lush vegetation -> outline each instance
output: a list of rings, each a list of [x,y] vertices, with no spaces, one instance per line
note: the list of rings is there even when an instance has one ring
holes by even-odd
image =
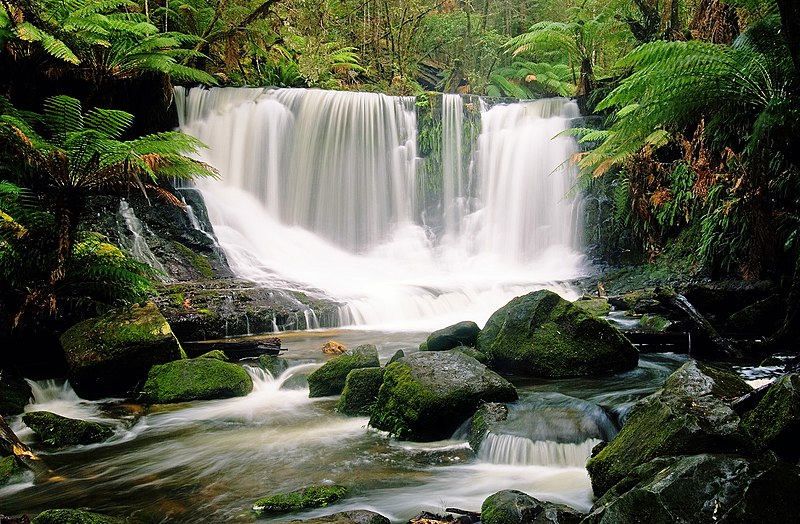
[[[0,253],[5,301],[3,315],[17,323],[81,304],[99,305],[137,299],[147,291],[147,271],[83,226],[81,214],[87,196],[134,185],[170,198],[162,182],[168,176],[210,175],[209,169],[183,157],[201,145],[189,138],[166,133],[172,84],[304,86],[411,94],[432,90],[512,97],[577,96],[585,112],[597,116],[579,133],[586,148],[579,159],[584,181],[602,205],[602,227],[591,232],[607,254],[636,251],[646,260],[676,252],[696,271],[789,281],[783,291],[790,305],[800,303],[798,151],[793,145],[800,114],[800,7],[788,0],[521,0],[359,0],[172,0],[166,3],[143,0],[0,1],[0,68],[7,73],[0,82],[0,171]]]

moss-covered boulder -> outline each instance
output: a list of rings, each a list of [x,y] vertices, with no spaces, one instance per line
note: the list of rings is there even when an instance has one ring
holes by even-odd
[[[509,412],[508,406],[495,402],[488,402],[481,405],[476,411],[471,419],[468,434],[468,441],[473,451],[477,452],[487,433],[492,427],[501,422],[507,420]]]
[[[228,356],[227,356],[223,350],[215,350],[209,351],[196,358],[210,358],[226,362],[230,360]]]
[[[668,378],[662,390],[638,402],[632,409],[625,423],[615,438],[586,463],[595,495],[601,496],[615,484],[624,478],[635,468],[657,457],[714,452],[724,453],[747,452],[752,451],[752,443],[741,428],[739,417],[726,402],[753,389],[735,375],[706,366],[690,360]]]
[[[6,485],[25,471],[14,456],[8,456],[0,458],[0,486]]]
[[[457,346],[452,350],[461,352],[477,360],[485,365],[489,365],[490,361],[489,357],[484,353],[478,350],[473,347],[465,346]]]
[[[743,418],[744,427],[748,433],[759,446],[769,448],[783,459],[795,463],[800,460],[800,407],[800,375],[795,373],[785,375],[769,386],[764,397],[753,410],[745,414]]]
[[[32,396],[32,391],[29,384],[22,378],[6,370],[0,371],[0,416],[7,416],[16,415],[22,413]]]
[[[795,497],[800,490],[800,468],[784,463],[732,455],[699,454],[689,456],[657,458],[634,469],[595,503],[591,512],[582,524],[614,524],[632,522],[645,522],[649,524],[664,524],[706,522],[713,523],[799,522]]]
[[[305,520],[294,520],[288,522],[308,524],[390,524],[390,520],[386,517],[378,513],[367,510],[352,510],[332,514]]]
[[[314,485],[286,493],[274,494],[260,499],[255,502],[252,509],[260,514],[283,513],[308,508],[324,507],[342,498],[347,492],[347,488],[339,485]]]
[[[70,509],[50,509],[41,513],[32,520],[30,524],[121,524],[124,520],[119,519],[100,514],[82,510]]]
[[[182,358],[183,352],[169,325],[153,303],[148,303],[143,306],[135,305],[127,308],[115,310],[105,315],[78,323],[66,331],[60,338],[69,368],[69,380],[78,395],[84,398],[95,399],[114,396],[129,396],[142,383],[151,366]]]
[[[109,426],[98,423],[68,418],[46,411],[27,412],[23,417],[23,422],[34,431],[41,442],[48,446],[57,448],[74,445],[83,445],[105,441],[113,435],[113,429]]]
[[[344,389],[337,405],[337,411],[344,414],[356,416],[361,415],[369,415],[372,406],[375,402],[378,392],[382,384],[385,370],[379,367],[372,367],[370,368],[361,368],[352,370],[347,376]]]
[[[388,366],[369,422],[370,426],[386,431],[403,439],[419,441],[432,441],[450,437],[456,428],[469,418],[482,402],[510,402],[517,399],[517,392],[512,384],[473,358],[458,351],[419,352],[409,355]]]
[[[198,358],[174,361],[164,364],[153,366],[148,374],[147,379],[139,395],[139,401],[150,404],[159,404],[176,403],[197,400],[207,400],[245,396],[253,390],[253,383],[249,374],[239,365],[208,358]]]
[[[365,344],[349,350],[327,362],[307,377],[310,397],[320,397],[341,394],[344,388],[347,375],[354,369],[373,367],[380,367],[378,352],[376,346],[371,344]]]
[[[289,362],[284,358],[272,355],[260,355],[257,360],[259,367],[270,373],[274,377],[278,377],[289,368]],[[305,387],[304,383],[303,387]]]
[[[493,314],[478,337],[477,348],[488,355],[491,360],[493,369],[524,376],[555,377],[580,376],[634,369],[638,361],[638,351],[620,332],[606,321],[590,314],[549,290],[540,290],[514,299]]]
[[[486,524],[577,524],[581,521],[583,514],[567,506],[550,502],[541,501],[523,492],[515,490],[504,490],[491,495],[481,505],[481,523]]]
[[[476,323],[471,321],[464,321],[433,332],[428,337],[426,341],[426,350],[431,351],[445,351],[460,346],[475,347],[480,329]]]
[[[595,297],[584,295],[572,303],[593,316],[607,316],[611,310],[611,306],[607,298],[603,297]]]

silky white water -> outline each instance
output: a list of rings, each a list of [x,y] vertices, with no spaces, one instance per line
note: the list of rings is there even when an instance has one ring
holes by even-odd
[[[571,196],[576,174],[566,161],[575,151],[574,140],[558,136],[578,114],[574,102],[562,99],[498,106],[484,110],[477,150],[472,153],[471,170],[462,164],[457,99],[447,96],[448,118],[443,135],[447,173],[442,205],[448,225],[445,231],[435,231],[423,224],[417,174],[415,99],[374,94],[292,89],[225,88],[176,90],[181,129],[208,144],[201,157],[220,170],[221,179],[199,181],[216,234],[236,275],[267,285],[312,290],[345,303],[340,322],[385,329],[436,329],[464,319],[483,324],[491,313],[514,297],[545,286],[573,299],[576,294],[564,282],[582,274],[584,258],[580,252],[580,200]]]

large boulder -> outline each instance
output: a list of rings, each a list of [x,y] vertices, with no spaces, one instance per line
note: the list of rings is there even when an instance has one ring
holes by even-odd
[[[183,352],[169,325],[153,302],[142,306],[136,305],[127,308],[115,310],[104,315],[81,322],[68,329],[60,338],[69,367],[69,380],[76,393],[83,398],[94,399],[116,396],[126,397],[133,393],[147,375],[149,369],[154,365],[182,358]]]
[[[352,349],[332,359],[307,376],[310,397],[320,397],[341,394],[344,389],[347,375],[354,369],[373,367],[380,367],[378,352],[376,346],[371,344],[365,344]]]
[[[636,467],[658,457],[710,452],[727,453],[752,451],[752,443],[741,428],[739,417],[726,402],[753,390],[750,386],[736,376],[689,360],[668,378],[662,390],[638,402],[632,409],[625,423],[616,437],[586,463],[595,495],[601,496]]]
[[[657,458],[636,468],[595,503],[592,511],[582,524],[614,524],[626,522],[646,522],[652,524],[694,523],[699,522],[729,523],[772,522],[780,523],[799,522],[795,496],[800,490],[800,468],[785,463],[728,455],[699,454],[689,456]]]
[[[278,493],[260,499],[255,502],[252,509],[260,514],[266,514],[283,513],[308,508],[324,507],[338,500],[348,492],[345,486],[327,484],[310,486],[286,493]]]
[[[516,390],[512,384],[473,358],[458,351],[418,352],[404,357],[388,366],[369,422],[370,426],[386,431],[403,439],[419,441],[432,441],[450,437],[457,427],[470,417],[482,402],[511,402],[518,398]]]
[[[769,386],[764,397],[753,410],[745,414],[743,418],[743,423],[747,431],[758,445],[768,447],[784,460],[796,463],[800,460],[800,450],[797,445],[800,440],[800,375],[795,373],[785,375]]]
[[[426,349],[430,351],[445,351],[460,346],[474,347],[477,342],[477,337],[480,331],[479,327],[475,322],[469,321],[463,321],[439,330],[435,331],[428,336],[426,343]]]
[[[207,400],[245,396],[253,390],[253,380],[241,366],[209,358],[197,358],[174,361],[164,364],[153,366],[148,374],[147,379],[139,395],[139,401],[150,404],[159,404],[176,403],[197,400]]]
[[[42,443],[48,446],[56,448],[74,445],[83,445],[105,441],[113,435],[113,429],[108,425],[64,417],[47,411],[27,412],[22,418],[24,423],[32,429]]]
[[[590,314],[549,290],[540,290],[514,299],[493,314],[477,338],[478,349],[490,356],[493,369],[524,376],[563,377],[588,375],[633,369],[638,363],[638,351],[620,332],[606,321]]]
[[[567,506],[550,502],[541,501],[523,492],[515,490],[502,490],[488,497],[483,503],[481,509],[481,523],[486,524],[577,524],[581,521],[583,514]]]
[[[379,367],[353,369],[347,376],[344,389],[337,405],[337,411],[347,415],[369,415],[371,407],[375,402],[377,395],[382,384],[385,370]]]

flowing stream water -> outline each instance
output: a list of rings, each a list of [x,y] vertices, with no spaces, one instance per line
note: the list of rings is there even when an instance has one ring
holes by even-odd
[[[256,387],[248,397],[147,408],[114,399],[93,403],[78,398],[66,383],[34,383],[35,399],[27,408],[112,424],[116,436],[102,444],[41,452],[60,480],[33,485],[31,478],[0,488],[0,514],[31,513],[54,507],[84,507],[145,522],[251,522],[255,517],[249,509],[258,497],[315,483],[335,482],[351,488],[346,499],[326,508],[290,515],[296,519],[356,508],[373,509],[400,523],[423,511],[441,512],[447,507],[478,511],[484,498],[501,489],[516,489],[584,511],[592,505],[592,494],[584,463],[594,443],[611,437],[633,402],[658,388],[683,359],[672,355],[643,355],[639,367],[627,373],[586,379],[517,381],[521,399],[511,408],[508,422],[494,430],[476,456],[461,430],[448,441],[420,444],[397,441],[367,427],[367,418],[344,417],[335,411],[336,398],[310,399],[303,377],[325,360],[319,349],[329,337],[348,345],[376,343],[384,365],[397,349],[413,352],[432,330],[468,319],[482,325],[491,313],[516,296],[545,286],[573,299],[577,294],[567,282],[587,271],[580,246],[581,200],[572,194],[577,174],[567,161],[577,148],[573,140],[560,135],[579,114],[574,102],[560,99],[501,105],[480,104],[480,132],[470,138],[463,131],[466,104],[457,96],[442,97],[442,172],[436,209],[427,209],[417,149],[416,100],[368,93],[336,93],[314,90],[225,88],[176,90],[181,128],[210,146],[199,157],[220,169],[221,179],[199,182],[217,238],[237,275],[262,284],[331,297],[344,303],[338,322],[349,330],[281,333],[291,367],[277,378],[247,365]],[[18,417],[11,425],[27,443],[35,438]]]
[[[593,444],[614,434],[617,422],[635,400],[657,389],[685,357],[667,354],[643,356],[638,369],[616,375],[584,379],[519,381],[520,398],[512,408],[508,423],[489,436],[477,457],[459,432],[451,440],[421,444],[398,441],[367,427],[368,418],[342,416],[335,411],[336,397],[310,399],[303,377],[326,360],[318,348],[330,337],[349,345],[376,343],[383,365],[399,349],[412,352],[426,333],[338,330],[334,332],[297,332],[283,334],[290,368],[275,378],[255,366],[244,364],[253,378],[256,389],[246,397],[148,408],[112,399],[92,403],[78,398],[66,383],[55,381],[33,383],[35,398],[26,411],[47,410],[71,417],[102,422],[114,426],[116,435],[106,443],[40,452],[60,481],[35,484],[28,478],[0,489],[0,514],[33,514],[52,507],[83,507],[113,515],[131,516],[138,522],[251,522],[257,518],[249,509],[259,497],[316,483],[334,482],[349,487],[349,495],[332,506],[258,521],[306,518],[351,509],[373,509],[396,522],[403,522],[422,511],[443,512],[446,506],[478,511],[484,498],[501,489],[517,489],[542,499],[564,503],[586,512],[592,503],[592,493],[584,465]],[[16,417],[9,421],[24,441],[34,444],[32,432]]]

